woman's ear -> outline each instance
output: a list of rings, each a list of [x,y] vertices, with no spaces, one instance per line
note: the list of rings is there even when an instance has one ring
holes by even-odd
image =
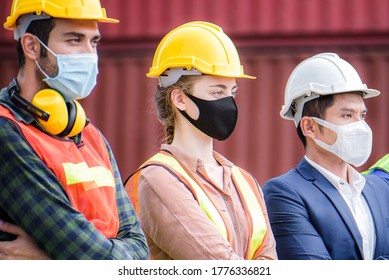
[[[171,93],[171,100],[173,105],[178,109],[182,111],[184,111],[187,109],[186,100],[184,96],[185,94],[179,89],[175,88]]]
[[[318,125],[312,118],[304,116],[301,120],[300,123],[300,127],[303,135],[306,137],[313,139],[317,138],[316,135],[316,134],[319,129]]]
[[[39,58],[40,51],[40,47],[41,47],[39,42],[34,35],[33,35],[29,33],[26,33],[21,37],[20,41],[25,57],[35,61],[36,60]]]

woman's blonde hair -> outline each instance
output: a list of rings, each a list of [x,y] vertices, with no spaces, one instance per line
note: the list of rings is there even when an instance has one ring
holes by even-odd
[[[195,83],[201,76],[184,75],[174,84],[168,87],[164,87],[158,86],[156,93],[154,98],[157,109],[157,117],[160,122],[164,127],[165,131],[165,141],[167,144],[171,144],[174,138],[175,124],[176,117],[173,102],[172,104],[171,94],[174,89],[178,89],[187,94],[192,94],[192,90]]]

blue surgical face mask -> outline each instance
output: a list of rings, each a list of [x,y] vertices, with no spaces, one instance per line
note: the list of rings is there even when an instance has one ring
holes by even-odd
[[[57,58],[58,72],[57,76],[53,77],[49,77],[43,70],[36,60],[35,62],[40,70],[46,77],[43,81],[47,83],[52,88],[60,92],[67,101],[81,99],[88,97],[96,84],[98,69],[98,56],[94,53],[72,54],[56,54],[37,38],[44,47]]]

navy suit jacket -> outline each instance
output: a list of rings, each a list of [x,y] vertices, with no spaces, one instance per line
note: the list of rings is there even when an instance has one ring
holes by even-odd
[[[270,180],[263,186],[264,196],[272,229],[276,240],[278,259],[333,259],[342,260],[363,259],[362,239],[352,214],[343,198],[333,185],[303,158],[296,168],[281,176]],[[386,181],[376,175],[366,175],[366,184],[362,193],[367,202],[374,220],[376,235],[375,259],[389,259],[389,186]]]

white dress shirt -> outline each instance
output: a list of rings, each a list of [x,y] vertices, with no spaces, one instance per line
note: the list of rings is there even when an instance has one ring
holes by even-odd
[[[362,194],[362,191],[365,185],[365,179],[362,175],[349,165],[348,166],[348,176],[349,182],[348,182],[337,176],[305,156],[305,159],[327,179],[339,192],[348,206],[356,222],[363,241],[363,247],[364,259],[368,260],[372,260],[374,256],[376,242],[375,227],[373,218],[371,214],[370,209],[365,199]]]

